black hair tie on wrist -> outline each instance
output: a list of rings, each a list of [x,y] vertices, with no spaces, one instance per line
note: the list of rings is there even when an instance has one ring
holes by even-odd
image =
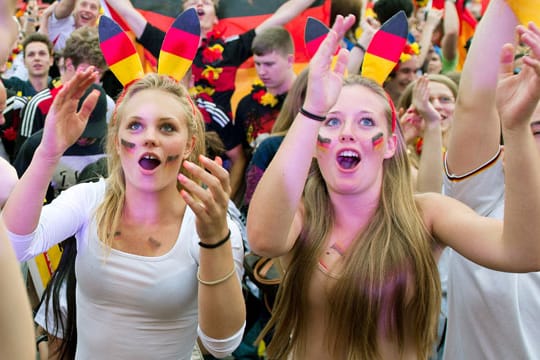
[[[307,111],[302,107],[301,107],[299,111],[301,114],[308,118],[316,121],[321,122],[326,120],[326,116],[322,116],[311,113]]]
[[[214,249],[219,247],[227,242],[230,238],[231,234],[231,230],[229,228],[227,235],[223,239],[218,242],[214,244],[209,244],[201,242],[198,243],[199,245],[200,246],[207,249]]]

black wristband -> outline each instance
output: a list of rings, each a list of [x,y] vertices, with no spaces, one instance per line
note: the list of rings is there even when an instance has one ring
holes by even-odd
[[[299,111],[301,114],[308,118],[316,121],[321,122],[326,120],[326,116],[322,116],[311,113],[307,111],[302,107],[301,107]]]
[[[38,336],[36,340],[36,348],[39,353],[39,344],[42,342],[47,342],[48,340],[48,335],[44,334]]]
[[[358,43],[355,43],[354,46],[355,47],[359,48],[361,50],[365,53],[367,52],[366,48],[362,45]]]
[[[230,228],[225,238],[214,244],[209,244],[201,242],[198,243],[199,245],[200,246],[207,249],[214,249],[219,247],[224,244],[230,239],[231,232]]]

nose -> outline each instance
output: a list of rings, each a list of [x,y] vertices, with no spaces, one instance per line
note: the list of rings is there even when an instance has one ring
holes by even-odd
[[[342,142],[353,142],[355,141],[355,137],[352,132],[349,122],[346,122],[343,126],[341,132],[339,136],[339,141]]]
[[[149,147],[153,147],[157,146],[157,139],[155,130],[151,128],[149,128],[145,131],[144,136],[144,146]]]

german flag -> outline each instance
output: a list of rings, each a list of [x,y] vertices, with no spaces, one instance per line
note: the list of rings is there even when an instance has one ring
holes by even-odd
[[[219,26],[225,37],[236,35],[254,28],[274,13],[286,0],[222,0],[218,10]],[[330,12],[331,0],[316,0],[311,6],[286,26],[292,36],[295,46],[295,70],[300,71],[309,60],[304,43],[304,28],[308,17],[314,17],[328,25],[330,21]],[[131,0],[133,4],[149,22],[163,31],[167,31],[175,19],[182,10],[180,1]],[[233,106],[244,95],[248,92],[256,77],[252,60],[248,60],[237,73],[236,90],[232,100]],[[137,44],[138,53],[144,58],[144,66],[147,71],[154,70],[157,65],[156,59],[147,51]],[[108,14],[126,30],[129,30],[122,18],[106,5],[106,0],[101,0],[106,14]]]
[[[382,25],[380,29],[376,32],[365,53],[361,72],[363,76],[370,78],[382,85],[399,60],[399,59],[407,40],[408,28],[407,18],[404,12],[400,11],[393,16]]]
[[[111,70],[122,84],[125,86],[137,79],[143,78],[144,74],[141,61],[131,40],[123,30],[110,18],[106,16],[101,16],[99,22],[99,32],[100,46],[105,59]]]
[[[181,81],[191,65],[197,51],[200,40],[200,26],[198,17],[194,8],[187,10],[175,20],[170,28],[167,32],[161,48],[159,58],[158,73],[171,76],[178,81]]]
[[[467,54],[467,48],[466,50],[467,43],[472,37],[475,31],[477,23],[476,19],[465,6],[465,0],[456,0],[456,7],[458,14],[460,25],[458,43],[459,62],[456,70],[461,70]]]

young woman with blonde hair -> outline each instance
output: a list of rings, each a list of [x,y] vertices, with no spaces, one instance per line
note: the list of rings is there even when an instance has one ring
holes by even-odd
[[[338,19],[310,63],[306,99],[275,157],[259,183],[251,202],[247,220],[248,236],[252,250],[262,256],[281,257],[285,272],[268,329],[273,329],[273,339],[268,348],[268,358],[276,359],[426,359],[433,349],[441,298],[436,261],[445,246],[450,246],[473,261],[503,271],[525,272],[540,269],[540,243],[529,235],[540,229],[534,220],[539,214],[508,212],[503,222],[479,216],[459,202],[436,193],[414,194],[406,148],[393,109],[381,87],[372,81],[357,76],[342,80],[349,54],[343,49],[338,52],[335,68],[331,70],[332,58],[341,38],[354,21],[354,16]],[[508,193],[508,198],[540,207],[540,199],[532,199],[523,192]],[[540,160],[526,168],[528,175],[540,181]],[[508,186],[519,187],[518,178]],[[522,106],[517,103],[509,103],[508,108]],[[513,162],[512,166],[524,166]]]

